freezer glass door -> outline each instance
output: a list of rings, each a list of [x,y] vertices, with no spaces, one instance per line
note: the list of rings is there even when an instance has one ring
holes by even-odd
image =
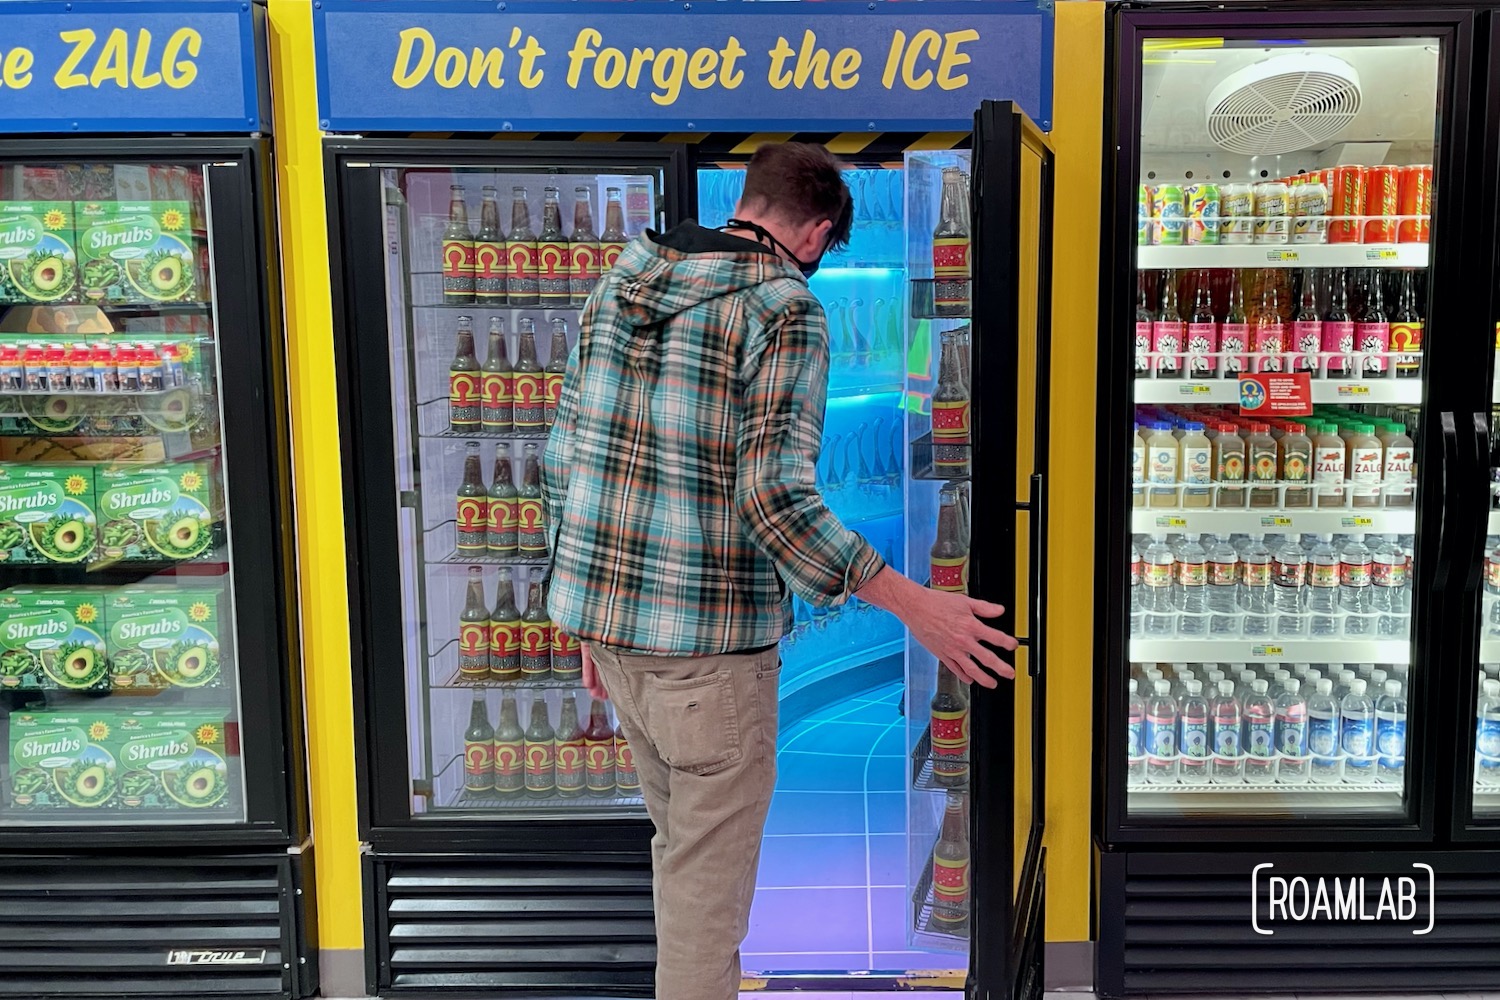
[[[1115,687],[1126,718],[1126,814],[1130,820],[1301,821],[1333,815],[1379,821],[1410,815],[1405,718],[1424,689],[1411,635],[1414,565],[1424,554],[1416,489],[1426,376],[1422,350],[1431,240],[1446,222],[1440,194],[1445,164],[1433,164],[1442,47],[1436,39],[1262,39],[1148,37],[1141,46],[1135,308],[1134,323],[1133,411],[1114,431],[1131,442],[1133,460],[1127,681]]]

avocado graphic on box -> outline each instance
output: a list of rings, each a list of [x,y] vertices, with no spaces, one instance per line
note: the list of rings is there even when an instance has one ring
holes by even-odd
[[[149,585],[118,590],[109,598],[109,655],[113,684],[117,688],[207,687],[221,684],[221,653],[218,633],[220,590],[209,587],[180,587],[165,585]]]
[[[202,809],[228,805],[229,768],[225,757],[225,713],[182,709],[158,712],[144,711],[132,715],[130,735],[122,741],[118,755],[120,772],[121,804],[123,808]]]
[[[197,300],[195,254],[190,227],[190,207],[187,202],[165,201],[137,202],[79,202],[75,204],[78,249],[84,301],[108,303],[142,303]]]
[[[122,717],[110,712],[25,712],[12,713],[10,727],[8,803],[14,808],[31,810],[61,808],[98,809],[116,807],[120,776],[117,756],[120,746]]]
[[[83,690],[95,690],[107,687],[108,666],[104,637],[104,599],[106,595],[94,588],[13,588],[0,595],[0,688]]]
[[[87,465],[0,463],[0,562],[21,563],[77,563],[88,559],[94,552],[98,536],[94,506],[94,469]]]
[[[2,202],[0,206],[0,303],[37,303],[60,304],[77,302],[79,297],[78,265],[75,251],[73,205],[67,202]]]
[[[211,469],[207,462],[154,466],[114,466],[97,469],[96,484],[101,521],[101,558],[116,560],[187,560],[208,557],[218,538],[219,530]]]

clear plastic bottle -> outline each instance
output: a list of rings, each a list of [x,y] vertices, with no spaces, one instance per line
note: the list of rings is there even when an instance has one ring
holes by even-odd
[[[1153,533],[1151,543],[1144,555],[1143,571],[1144,601],[1144,633],[1154,636],[1171,636],[1175,631],[1175,611],[1173,597],[1174,557],[1166,542],[1166,533]]]
[[[1307,628],[1307,618],[1304,612],[1304,593],[1306,589],[1306,557],[1300,545],[1293,539],[1289,539],[1275,555],[1273,572],[1275,588],[1274,605],[1276,613],[1276,635],[1283,637],[1305,635]]]
[[[1308,765],[1306,736],[1307,722],[1307,704],[1301,693],[1301,683],[1296,677],[1286,681],[1276,704],[1276,734],[1278,754],[1277,771],[1278,782],[1282,784],[1304,784],[1308,776]]]
[[[1487,786],[1500,785],[1500,679],[1488,678],[1483,681],[1482,689],[1483,693],[1478,704],[1476,723],[1476,739],[1475,774],[1477,783]]]
[[[1210,634],[1217,637],[1234,635],[1239,631],[1241,616],[1239,597],[1240,568],[1238,555],[1226,536],[1218,535],[1212,537],[1208,553],[1208,606],[1211,613],[1209,628]]]
[[[1402,692],[1401,682],[1396,680],[1385,680],[1383,686],[1384,695],[1376,702],[1375,738],[1377,750],[1379,754],[1378,773],[1380,780],[1400,783],[1404,781],[1406,738],[1407,701]]]
[[[1209,781],[1211,739],[1208,703],[1203,696],[1202,681],[1189,678],[1184,684],[1185,694],[1181,701],[1179,714],[1180,722],[1180,781],[1184,784],[1202,785]]]
[[[1376,617],[1378,635],[1404,638],[1409,633],[1410,619],[1410,595],[1406,585],[1406,560],[1395,535],[1383,535],[1372,556],[1372,567],[1370,595],[1370,606]]]
[[[1212,722],[1213,756],[1211,780],[1214,784],[1238,784],[1243,781],[1242,728],[1242,715],[1240,702],[1234,693],[1235,683],[1226,679],[1217,682],[1217,695],[1209,706]]]
[[[1368,782],[1375,777],[1375,749],[1374,708],[1366,693],[1367,687],[1364,679],[1354,679],[1340,706],[1340,745],[1345,757],[1344,779],[1348,782]]]
[[[1338,634],[1339,558],[1332,548],[1333,535],[1329,533],[1317,535],[1314,546],[1308,557],[1308,577],[1307,600],[1309,616],[1309,631],[1314,637]]]
[[[1209,625],[1207,554],[1202,545],[1191,536],[1185,536],[1176,554],[1178,585],[1176,591],[1176,606],[1180,613],[1177,628],[1179,635],[1197,637],[1207,635]]]
[[[1154,784],[1173,784],[1177,783],[1178,767],[1177,741],[1178,705],[1171,695],[1169,682],[1163,679],[1155,682],[1153,695],[1146,706],[1145,734],[1147,750],[1147,782]]]
[[[1133,679],[1129,681],[1127,766],[1128,784],[1139,785],[1145,783],[1146,761],[1144,742],[1145,712],[1145,702],[1138,693],[1138,682]]]
[[[1373,610],[1372,581],[1372,554],[1364,542],[1365,534],[1355,533],[1348,536],[1348,540],[1339,552],[1340,606],[1345,613],[1344,634],[1354,636],[1367,636],[1375,633],[1378,620]]]
[[[1329,678],[1321,678],[1317,684],[1316,693],[1309,697],[1307,704],[1307,745],[1311,758],[1310,777],[1312,782],[1318,784],[1336,784],[1341,778],[1339,743],[1339,710],[1332,695],[1333,683]]]
[[[1348,669],[1339,669],[1336,674],[1336,682],[1333,693],[1336,700],[1341,703],[1343,698],[1349,693],[1357,676],[1356,671]]]
[[[1245,699],[1243,710],[1245,729],[1244,743],[1246,755],[1244,762],[1244,775],[1248,784],[1270,784],[1274,781],[1276,760],[1275,737],[1275,707],[1267,694],[1268,684],[1264,679],[1257,679],[1252,684],[1252,693]]]
[[[1133,543],[1131,551],[1130,610],[1130,632],[1132,636],[1138,635],[1142,632],[1144,614],[1143,591],[1143,560],[1139,547]]]
[[[1250,534],[1241,556],[1241,568],[1242,588],[1241,603],[1245,612],[1242,623],[1243,634],[1248,637],[1259,637],[1271,635],[1272,629],[1272,561],[1270,551],[1264,543],[1264,534]]]

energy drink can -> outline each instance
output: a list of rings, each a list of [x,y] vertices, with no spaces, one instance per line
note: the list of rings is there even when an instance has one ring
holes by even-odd
[[[1184,192],[1187,219],[1186,232],[1186,244],[1218,244],[1220,240],[1220,188],[1214,183],[1195,183],[1187,186]]]

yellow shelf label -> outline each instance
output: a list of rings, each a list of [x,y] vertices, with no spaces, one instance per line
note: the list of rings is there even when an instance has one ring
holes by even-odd
[[[1291,527],[1293,522],[1291,518],[1283,516],[1266,516],[1261,518],[1261,525],[1264,527]]]
[[[1179,394],[1184,395],[1198,395],[1211,393],[1211,386],[1204,384],[1184,384],[1179,386]]]
[[[1281,657],[1283,654],[1283,647],[1277,646],[1258,646],[1253,648],[1252,655],[1259,657]]]
[[[1347,527],[1373,527],[1373,520],[1369,517],[1359,516],[1353,517],[1346,517],[1342,519],[1342,526]]]
[[[1366,251],[1366,259],[1372,261],[1388,261],[1397,259],[1398,253],[1395,248],[1383,248],[1381,249],[1370,249]]]
[[[1167,516],[1159,516],[1156,520],[1156,526],[1165,528],[1186,527],[1186,521],[1183,517]]]
[[[1338,387],[1338,396],[1345,396],[1368,395],[1370,390],[1368,386],[1352,385],[1342,385]]]
[[[1270,262],[1296,262],[1300,261],[1300,255],[1299,251],[1291,250],[1281,250],[1279,251],[1267,251],[1267,260]]]

